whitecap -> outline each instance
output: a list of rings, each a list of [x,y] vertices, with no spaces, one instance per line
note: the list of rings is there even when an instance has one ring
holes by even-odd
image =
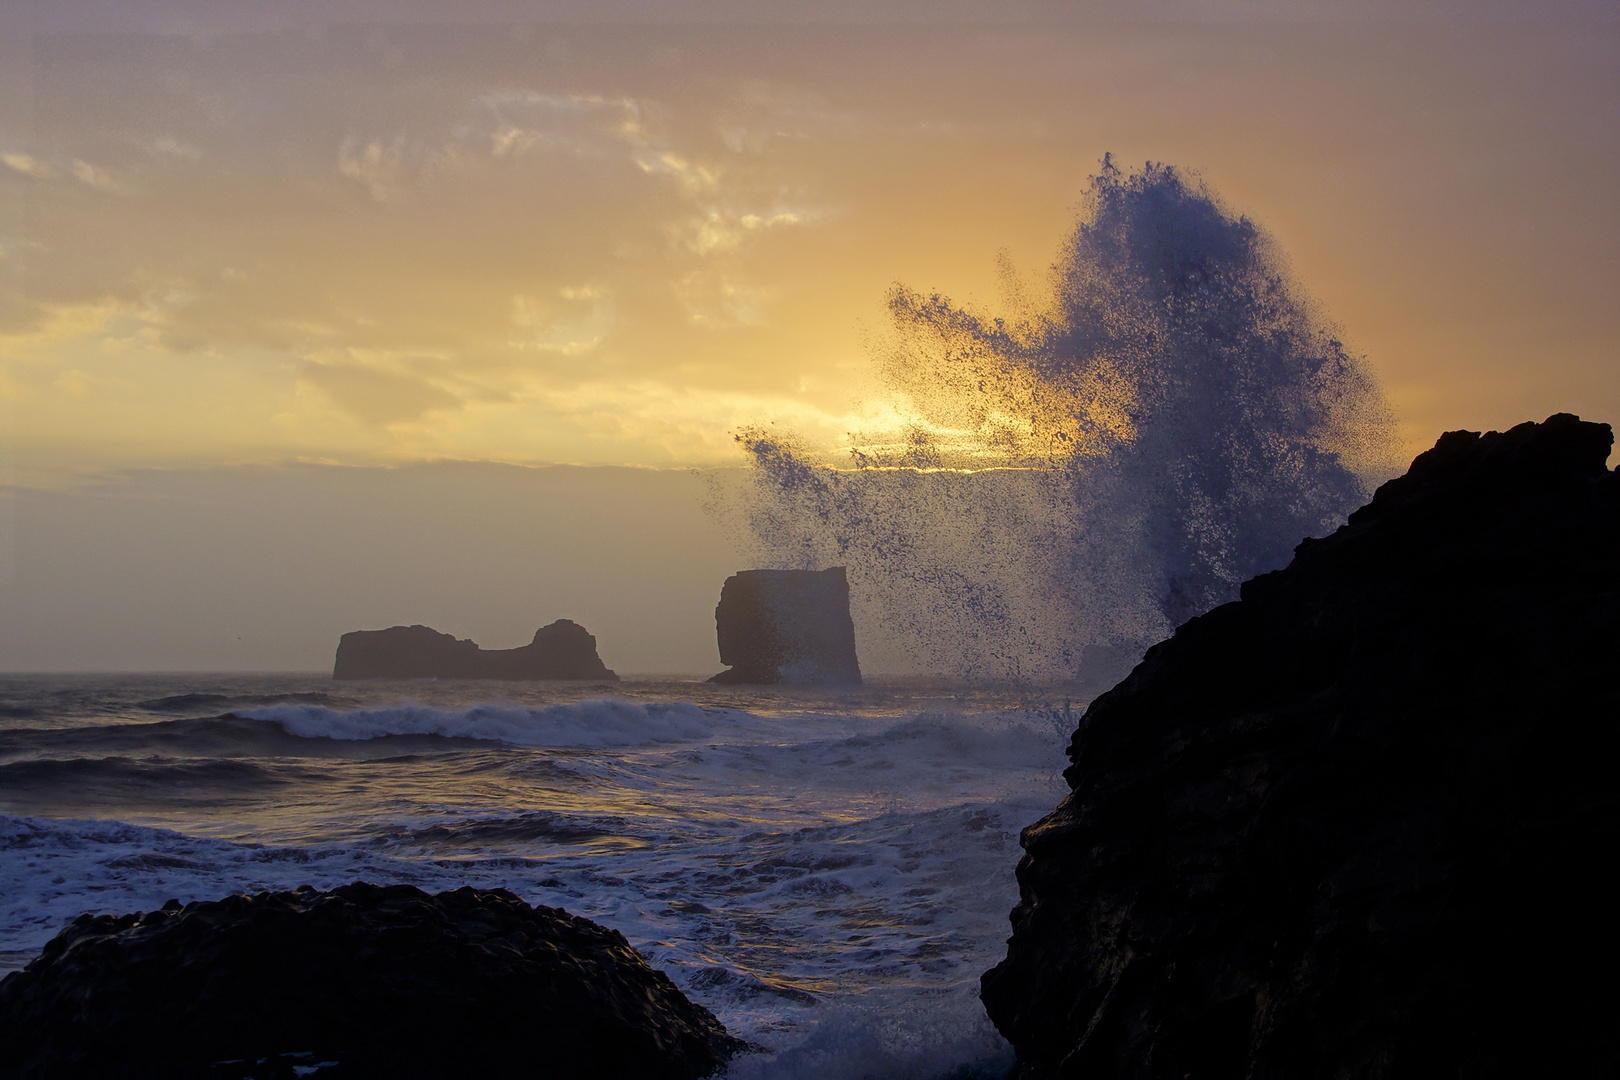
[[[733,725],[741,715],[727,710],[706,710],[690,703],[636,703],[613,699],[534,707],[483,703],[466,709],[446,710],[408,702],[386,707],[338,710],[316,705],[285,704],[232,712],[232,716],[276,723],[291,736],[356,741],[407,735],[495,741],[522,746],[598,748],[700,740],[712,736],[720,725]]]

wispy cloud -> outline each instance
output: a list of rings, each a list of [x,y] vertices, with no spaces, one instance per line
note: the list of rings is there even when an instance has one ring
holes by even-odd
[[[710,208],[702,214],[679,223],[672,229],[681,245],[698,256],[733,250],[749,238],[774,229],[809,224],[819,216],[816,212],[807,210],[775,210],[762,213],[742,212]]]
[[[487,93],[477,98],[474,105],[489,118],[485,134],[492,157],[516,159],[532,152],[564,152],[600,156],[608,145],[616,145],[645,136],[644,105],[633,98],[580,94],[560,94],[523,90],[508,90]]]
[[[611,304],[601,288],[589,286],[562,287],[557,293],[566,303],[561,306],[535,298],[519,295],[513,298],[512,321],[522,334],[511,342],[515,347],[572,356],[584,355],[600,346],[611,331],[616,320]]]
[[[147,147],[151,152],[168,157],[194,161],[202,158],[202,151],[169,135],[164,135],[152,141]]]
[[[686,195],[697,195],[712,191],[718,186],[721,176],[719,171],[701,163],[690,160],[673,151],[646,146],[637,149],[634,158],[636,166],[646,173],[666,176],[675,180]]]
[[[354,136],[346,137],[339,150],[338,165],[341,174],[365,186],[375,201],[385,204],[395,201],[403,192],[403,156],[405,140],[401,134],[386,142],[376,139],[364,142]]]
[[[58,171],[48,164],[28,154],[19,152],[12,152],[0,155],[0,162],[14,171],[37,180],[52,180],[59,175]]]
[[[689,324],[708,329],[717,329],[763,325],[767,320],[767,311],[776,290],[746,283],[720,273],[695,271],[682,278],[675,286],[675,292],[684,307]]]
[[[91,164],[81,159],[77,159],[72,162],[71,171],[76,179],[87,186],[107,193],[120,194],[125,192],[126,187],[107,170]]]

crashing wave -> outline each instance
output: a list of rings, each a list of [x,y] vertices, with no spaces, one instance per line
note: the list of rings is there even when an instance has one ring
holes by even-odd
[[[882,373],[914,415],[902,432],[852,435],[849,466],[836,469],[791,437],[760,426],[737,435],[754,470],[739,510],[763,565],[789,568],[847,565],[864,652],[889,646],[873,667],[905,665],[972,677],[1076,677],[1110,681],[1176,624],[1233,597],[1242,580],[1284,564],[1297,541],[1332,529],[1389,469],[1395,448],[1392,419],[1375,378],[1292,278],[1277,247],[1252,220],[1225,207],[1203,181],[1165,164],[1126,174],[1107,157],[1090,185],[1085,212],[1060,251],[1044,294],[1027,287],[1004,260],[1008,312],[1000,318],[897,285],[887,299],[894,333],[877,357]]]

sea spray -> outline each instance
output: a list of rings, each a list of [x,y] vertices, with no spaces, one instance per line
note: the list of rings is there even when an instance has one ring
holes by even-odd
[[[1234,597],[1242,580],[1284,564],[1298,540],[1333,528],[1390,468],[1395,450],[1392,417],[1372,374],[1292,278],[1277,247],[1252,220],[1225,207],[1203,181],[1158,163],[1127,174],[1106,156],[1043,290],[1028,287],[1004,259],[1007,310],[1000,318],[897,284],[887,297],[892,333],[874,354],[881,373],[913,418],[900,432],[852,433],[848,464],[837,468],[786,433],[762,425],[738,433],[752,477],[728,505],[754,540],[759,564],[792,569],[847,565],[864,662],[985,678],[1076,677],[1105,686],[1181,621]]]

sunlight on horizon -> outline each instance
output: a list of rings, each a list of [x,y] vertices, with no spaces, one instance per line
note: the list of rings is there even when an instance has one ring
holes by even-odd
[[[1299,278],[1385,380],[1411,452],[1448,426],[1499,426],[1564,407],[1596,414],[1620,402],[1613,366],[1613,215],[1596,193],[1616,158],[1616,142],[1539,124],[1541,115],[1600,109],[1604,46],[1535,26],[1448,35],[1420,27],[942,28],[786,33],[768,28],[535,27],[523,35],[467,25],[444,33],[405,25],[201,38],[57,33],[41,38],[24,71],[33,105],[0,112],[0,394],[10,411],[7,482],[46,486],[85,471],[307,460],[362,464],[451,459],[679,467],[736,465],[735,432],[772,421],[836,456],[859,444],[895,444],[919,417],[877,377],[887,290],[897,283],[996,311],[1010,266],[1040,284],[1103,152],[1194,169],[1277,238]],[[1472,156],[1522,157],[1571,159],[1563,198],[1537,201],[1513,174],[1473,172]],[[1502,79],[1529,94],[1520,105],[1491,94]]]

